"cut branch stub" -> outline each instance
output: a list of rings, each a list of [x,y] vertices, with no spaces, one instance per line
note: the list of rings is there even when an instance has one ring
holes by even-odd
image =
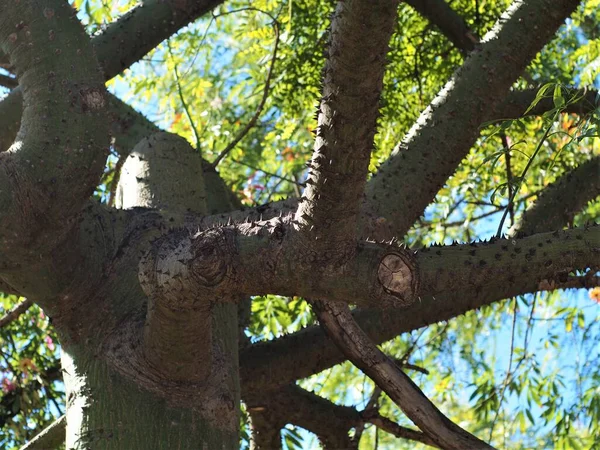
[[[378,268],[378,279],[385,291],[398,299],[400,306],[407,306],[413,303],[415,299],[415,294],[419,288],[419,272],[418,274],[416,259],[406,252],[393,252],[387,254],[382,258]]]
[[[168,307],[177,310],[195,309],[202,300],[211,298],[216,293],[212,290],[231,275],[233,248],[234,243],[228,235],[226,228],[214,228],[194,234],[184,229],[172,232],[155,243],[155,247],[140,262],[139,280],[147,296],[158,298]]]
[[[335,258],[320,257],[316,252],[299,252],[299,237],[291,228],[291,222],[276,218],[269,221],[224,225],[195,232],[192,223],[187,228],[171,231],[153,244],[153,249],[141,260],[139,279],[146,294],[152,299],[158,299],[163,306],[180,312],[200,308],[202,303],[235,301],[241,295],[261,295],[272,294],[310,298],[326,298],[332,301],[376,305],[380,307],[404,307],[412,304],[419,295],[419,276],[417,263],[412,252],[395,246],[365,242],[358,244],[355,256],[340,267]]]
[[[231,262],[228,256],[230,253],[226,251],[228,245],[224,230],[216,228],[196,236],[192,246],[195,248],[193,261],[191,265],[192,270],[191,275],[200,286],[211,287],[216,286],[222,282],[230,270],[231,266]]]

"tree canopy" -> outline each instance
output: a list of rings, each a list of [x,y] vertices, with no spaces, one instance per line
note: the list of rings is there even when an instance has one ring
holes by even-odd
[[[252,298],[240,305],[239,372],[241,387],[240,447],[249,448],[253,435],[262,449],[281,439],[285,448],[385,448],[449,447],[397,398],[411,397],[377,369],[394,362],[400,381],[407,375],[455,425],[497,448],[593,449],[600,444],[600,196],[600,1],[429,0],[385,1],[201,1],[170,16],[179,2],[71,0],[88,35],[105,79],[73,63],[73,79],[108,88],[106,120],[94,117],[95,87],[84,92],[82,113],[53,121],[51,126],[87,129],[82,146],[110,134],[111,140],[93,158],[92,151],[65,155],[49,150],[48,127],[22,127],[32,116],[44,114],[56,99],[35,97],[36,89],[24,86],[21,66],[40,64],[26,61],[0,19],[0,149],[16,167],[39,159],[22,151],[31,145],[58,166],[80,167],[66,175],[45,168],[25,196],[50,191],[48,204],[26,223],[12,202],[1,197],[6,235],[31,222],[38,226],[25,241],[2,238],[0,317],[0,447],[19,448],[66,413],[59,338],[54,328],[51,288],[34,286],[12,261],[46,252],[66,222],[74,224],[90,192],[69,203],[76,184],[94,186],[93,205],[135,212],[122,222],[135,221],[140,208],[194,212],[200,230],[246,227],[236,242],[234,284],[214,291],[224,298]],[[176,164],[188,166],[187,178],[202,180],[204,191],[147,204],[129,203],[126,173],[143,185],[129,154],[140,154],[141,143],[158,148],[179,141],[161,130],[180,136],[203,158],[204,176],[183,152]],[[175,237],[142,261],[142,267],[159,267]],[[277,227],[299,231],[289,247],[276,241]],[[139,281],[149,299],[159,291],[151,274]],[[56,48],[79,55],[66,36],[61,42],[58,28]],[[210,198],[226,186],[227,198],[216,203]],[[344,266],[344,276],[332,269],[316,270],[321,259],[324,268]],[[172,331],[157,328],[156,343]],[[1,180],[1,190],[21,185]],[[21,119],[21,89],[27,106]],[[57,425],[59,441],[64,440],[64,426]],[[370,262],[382,260],[377,273]],[[172,182],[169,168],[161,176]],[[94,175],[86,166],[99,166]]]

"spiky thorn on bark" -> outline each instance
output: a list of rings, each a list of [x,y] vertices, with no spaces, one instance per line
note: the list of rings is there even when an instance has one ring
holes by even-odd
[[[329,255],[341,264],[353,254],[357,239],[357,218],[368,171],[368,164],[373,145],[386,56],[389,39],[394,29],[397,5],[396,0],[379,0],[373,3],[363,0],[350,0],[338,3],[331,20],[328,57],[323,72],[323,85],[321,102],[317,108],[317,121],[315,145],[302,202],[296,213],[298,231],[306,236],[301,245],[310,251]]]

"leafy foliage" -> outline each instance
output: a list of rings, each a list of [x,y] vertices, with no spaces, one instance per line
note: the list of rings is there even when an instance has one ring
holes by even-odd
[[[111,90],[150,117],[157,125],[187,138],[208,161],[214,161],[257,111],[273,53],[275,35],[272,23],[276,19],[281,33],[271,88],[258,122],[217,166],[221,175],[245,204],[253,205],[299,195],[313,144],[314,112],[319,96],[328,21],[334,2],[307,1],[235,0],[183,30],[109,84]],[[579,291],[544,293],[510,299],[397,338],[381,346],[387,354],[426,370],[410,373],[428,395],[449,417],[502,448],[592,449],[600,446],[600,329],[598,296]],[[600,109],[583,118],[562,112],[574,98],[572,87],[600,85],[600,2],[590,0],[535,59],[515,87],[543,84],[536,101],[550,95],[556,107],[543,116],[487,124],[478,142],[406,238],[411,247],[487,238],[497,233],[501,216],[506,212],[510,226],[535,200],[539,192],[571,168],[599,153]],[[9,325],[1,328],[0,399],[1,446],[16,449],[63,412],[64,402],[60,380],[48,376],[59,363],[57,339],[46,317],[34,306]],[[391,45],[372,171],[385,159],[464,58],[437,29],[403,3]],[[303,299],[266,296],[252,299],[252,316],[246,332],[252,341],[272,339],[316,322]],[[302,386],[340,404],[365,407],[374,390],[373,383],[347,362],[298,383]],[[483,36],[510,1],[480,2],[457,0],[450,3],[477,35]],[[90,33],[95,33],[134,5],[134,1],[108,2],[77,0],[75,4]],[[367,425],[359,448],[419,448]],[[291,425],[282,431],[288,449],[305,448],[316,440]],[[381,414],[405,426],[411,424],[385,395],[378,400]],[[117,159],[111,157],[97,196],[107,202]],[[573,220],[577,226],[600,216],[600,201],[596,198]],[[6,295],[0,299],[2,313],[15,306],[20,299]],[[242,441],[248,443],[247,415],[244,411]]]
[[[18,443],[23,443],[29,440],[64,412],[64,390],[59,379],[60,371],[58,339],[51,326],[48,319],[38,307],[32,306],[15,320],[0,329],[0,344],[2,351],[0,362],[0,429],[0,445],[8,450],[19,447]],[[23,300],[15,296],[1,296],[0,301],[0,311],[10,310]]]

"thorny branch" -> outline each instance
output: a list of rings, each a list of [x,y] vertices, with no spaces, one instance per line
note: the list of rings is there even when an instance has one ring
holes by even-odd
[[[493,448],[464,430],[444,416],[435,406],[398,366],[377,348],[377,347],[356,323],[347,305],[316,301],[311,303],[317,314],[320,323],[330,337],[349,360],[371,378],[435,444],[442,448],[455,450],[478,449]]]
[[[352,255],[357,237],[357,220],[368,172],[368,166],[374,143],[380,96],[383,86],[384,66],[390,38],[394,30],[397,13],[397,0],[380,0],[373,2],[361,0],[350,0],[338,3],[332,19],[330,30],[330,42],[324,70],[322,97],[317,113],[317,131],[305,189],[295,215],[296,226],[303,238],[302,246],[312,252],[335,259],[341,264]]]
[[[497,115],[497,107],[529,62],[554,34],[558,28],[579,4],[579,0],[531,0],[527,1],[516,1],[502,17],[492,31],[484,38],[479,50],[471,53],[461,68],[440,92],[367,186],[366,194],[369,200],[372,216],[385,218],[389,235],[403,235],[415,222],[462,160],[478,137],[480,124]],[[399,193],[392,201],[388,196],[391,191]]]
[[[406,389],[413,394],[416,395],[417,401],[423,408],[431,414],[427,417],[419,417],[420,411],[415,412],[414,410],[411,412],[412,416],[416,418],[415,421],[419,422],[423,429],[429,430],[428,433],[435,435],[437,440],[441,439],[443,441],[435,441],[438,442],[444,442],[444,446],[449,442],[451,443],[447,445],[458,445],[455,440],[466,439],[470,443],[477,442],[470,439],[473,439],[452,426],[453,424],[449,424],[443,415],[440,418],[440,413],[430,404],[428,404],[422,395],[415,386],[410,384],[410,380],[388,359],[383,355],[377,353],[377,349],[375,348],[373,343],[369,341],[363,333],[358,329],[354,320],[345,306],[340,310],[338,310],[336,305],[327,303],[320,303],[321,308],[329,308],[331,313],[326,315],[321,314],[323,322],[334,320],[343,319],[346,321],[342,329],[338,329],[337,331],[344,335],[349,333],[354,340],[351,344],[355,346],[355,348],[349,347],[347,342],[344,343],[344,349],[351,354],[358,363],[364,365],[366,364],[366,370],[370,370],[375,379],[379,379],[380,383],[386,386],[388,390],[390,390],[394,393],[399,394],[402,389]],[[467,284],[469,289],[476,289],[480,281],[478,277],[483,275],[488,276],[490,274],[486,272],[488,268],[484,269],[484,267],[489,266],[490,259],[487,258],[494,253],[489,253],[489,255],[483,257],[479,260],[479,256],[471,255],[467,257],[461,257],[456,251],[454,254],[460,262],[467,266],[473,266],[474,264],[479,266],[479,268],[470,267],[468,270],[478,272],[480,273],[475,273],[474,278],[468,278]],[[540,280],[537,279],[537,271],[534,283],[538,289],[543,289],[544,283],[547,282],[552,289],[557,286],[574,285],[567,282],[581,283],[581,280],[577,280],[567,279],[567,281],[561,280],[558,282],[552,278],[552,276],[557,267],[553,267],[548,273],[552,273],[552,275],[547,275],[546,271],[543,276],[547,276],[550,278],[544,278]],[[542,261],[545,265],[550,261],[551,265],[561,265],[555,261],[557,260],[552,261],[547,259],[544,261],[537,259],[535,252],[530,254],[531,247],[523,248],[519,247],[521,251],[526,250],[523,257],[528,262],[526,263],[518,256],[515,256],[519,263],[527,264],[532,260],[539,265]],[[563,250],[572,258],[569,262],[573,265],[579,264],[583,265],[584,264],[579,262],[573,263],[578,257],[572,255],[578,250],[574,250],[574,247],[569,244],[559,249],[554,249],[560,254]],[[365,363],[366,360],[361,353],[357,359],[355,352],[359,346],[363,346],[369,351],[367,356],[377,363],[374,368]],[[275,60],[277,48],[277,40],[276,40],[274,52],[263,97],[259,110],[264,106],[264,102],[267,94],[269,81]],[[566,235],[569,236],[574,240],[586,240],[591,241],[595,240],[592,245],[596,252],[598,247],[594,242],[597,242],[597,231],[596,234],[586,237],[577,237],[579,236],[583,236],[576,233]],[[423,267],[423,271],[426,275],[429,269],[429,275],[438,269],[435,262],[425,256],[423,259],[426,263]],[[442,284],[447,285],[444,279],[443,283],[436,279],[429,284],[433,287],[427,288],[432,291],[426,293],[430,294]],[[382,427],[388,427],[389,429],[394,428],[389,424],[379,418],[376,419]],[[249,239],[245,243],[250,243],[247,249],[256,250],[253,245],[257,244]],[[439,426],[431,427],[428,420],[437,420]],[[405,402],[402,395],[395,395],[396,400],[401,403]],[[216,4],[221,2],[202,2],[204,6]],[[356,171],[352,171],[351,175],[358,175],[362,176],[359,169]],[[478,305],[469,304],[464,307],[472,308]],[[497,259],[497,254],[504,255],[498,251],[498,253],[494,254],[494,259]],[[260,112],[258,110],[255,116],[257,121]],[[319,209],[319,203],[317,202],[314,209]],[[349,217],[353,218],[357,214],[348,214]],[[350,233],[345,237],[352,237],[354,233]],[[351,239],[347,239],[354,245],[356,243]],[[516,251],[508,253],[514,253],[517,255],[522,252],[518,252]],[[390,269],[390,265],[388,264],[384,266],[388,269]],[[246,232],[249,228],[252,232],[252,226],[248,226]],[[540,241],[531,241],[539,245]],[[420,323],[421,319],[417,319],[415,323]],[[219,160],[218,157],[214,164],[218,164]],[[560,2],[563,6],[568,2]],[[564,270],[568,270],[566,262]],[[401,431],[396,430],[397,434],[401,434]],[[149,5],[155,2],[145,2]],[[413,430],[408,430],[414,433],[419,433]],[[413,439],[420,440],[414,437],[418,435],[413,435]],[[448,446],[448,448],[459,448],[457,447]],[[540,4],[544,2],[530,2]],[[374,130],[374,127],[373,130],[368,130],[367,134]],[[591,282],[597,282],[597,279],[590,281]],[[336,163],[329,162],[332,166]],[[351,221],[354,226],[356,221]],[[589,280],[592,278],[588,277],[584,279]],[[569,249],[574,251],[569,253]],[[341,184],[339,185],[343,187],[345,185]],[[387,379],[388,375],[391,380]],[[356,118],[352,118],[352,120],[356,120]],[[337,318],[335,313],[338,313]],[[453,277],[455,274],[449,276]],[[243,245],[240,246],[244,249]],[[311,189],[310,185],[308,189]],[[320,192],[326,192],[325,190]],[[260,231],[256,232],[260,234]],[[561,281],[564,284],[560,284]],[[443,290],[439,291],[443,293]],[[346,324],[350,324],[347,327]],[[356,340],[357,336],[359,340]],[[439,436],[441,432],[442,436]],[[317,191],[319,192],[320,187]],[[174,21],[169,22],[173,23]],[[383,377],[384,374],[386,377]],[[535,239],[539,239],[539,237]],[[582,261],[583,257],[581,257]],[[352,333],[356,332],[356,334]],[[445,440],[449,439],[449,441]],[[277,38],[278,40],[278,33]]]

